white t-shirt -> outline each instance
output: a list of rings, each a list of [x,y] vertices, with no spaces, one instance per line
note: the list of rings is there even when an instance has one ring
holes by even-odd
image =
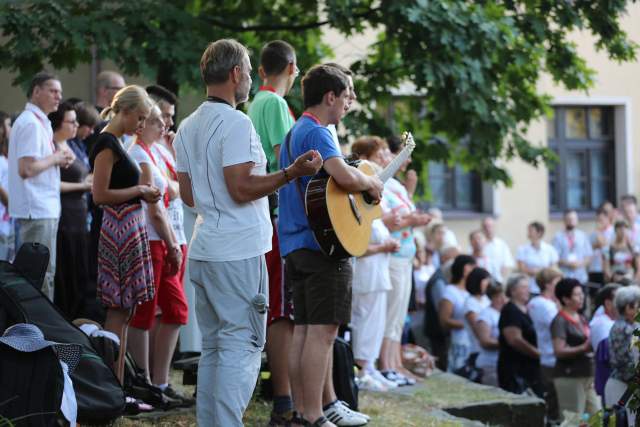
[[[245,203],[236,203],[229,194],[223,172],[224,167],[250,162],[254,163],[254,173],[263,176],[266,172],[267,161],[259,138],[248,116],[224,103],[205,102],[182,122],[174,141],[177,158],[177,171],[189,174],[196,210],[198,214],[189,251],[189,259],[218,262],[240,260],[260,256],[271,250],[272,226],[269,213],[267,196]]]
[[[187,242],[184,230],[184,217],[183,204],[180,197],[177,197],[170,201],[167,211],[169,218],[170,224],[174,232],[178,244],[185,245]],[[155,157],[158,161],[158,165],[163,171],[167,177],[171,176],[170,171],[165,162],[169,162],[175,171],[176,169],[176,163],[174,157],[165,147],[160,144],[154,144],[152,147]]]
[[[50,122],[44,112],[33,104],[27,103],[25,109],[18,117],[13,125],[9,140],[8,162],[9,176],[8,182],[9,208],[10,216],[14,218],[30,219],[56,219],[60,217],[60,170],[58,166],[49,167],[35,176],[24,179],[19,175],[18,164],[20,158],[31,157],[39,160],[54,154],[53,133]]]
[[[386,291],[391,290],[391,286],[389,274],[389,265],[390,253],[379,253],[373,255],[356,258],[353,271],[353,293],[364,293]],[[390,238],[390,234],[388,230],[381,220],[377,219],[372,222],[372,231],[370,241],[373,244],[379,244]]]
[[[8,211],[4,204],[0,203],[0,235],[7,236],[11,234],[11,230],[12,224]],[[6,192],[8,188],[8,159],[0,154],[0,185]]]
[[[529,315],[532,319],[537,336],[538,349],[541,351],[541,365],[548,367],[554,367],[556,359],[554,354],[551,333],[551,324],[558,312],[558,308],[555,302],[542,296],[535,296],[528,304]]]
[[[453,320],[464,321],[465,306],[465,302],[470,293],[465,290],[459,289],[457,286],[449,284],[445,288],[442,300],[447,300],[451,302],[453,306],[452,316]],[[463,345],[470,345],[470,343],[466,328],[460,329],[451,329],[451,340],[452,344]]]
[[[476,320],[479,313],[483,311],[487,307],[490,305],[490,300],[486,295],[482,295],[480,299],[479,299],[472,295],[469,295],[465,302],[464,310],[465,316],[464,320],[465,326],[466,331],[469,338],[471,353],[479,352],[480,348],[479,342],[475,335],[471,324],[467,321],[466,315],[470,312],[476,313]]]
[[[492,240],[488,240],[483,250],[484,254],[489,260],[487,269],[496,280],[503,283],[502,270],[504,268],[511,269],[515,267],[515,263],[513,257],[509,248],[505,241],[495,236]]]
[[[539,248],[535,248],[531,243],[528,243],[519,247],[516,256],[517,260],[522,262],[529,268],[536,268],[538,269],[550,267],[558,262],[558,254],[555,248],[541,240]],[[535,278],[530,276],[529,279],[529,283],[530,291],[537,294],[541,292],[535,280]]]
[[[152,172],[152,184],[160,190],[162,197],[158,203],[165,209],[164,202],[164,194],[167,189],[167,181],[164,174],[157,165],[159,164],[158,161],[157,156],[151,152],[155,158],[152,159],[138,143],[133,143],[129,150],[129,154],[131,157],[138,165],[147,164],[150,168]],[[162,239],[151,222],[147,204],[143,199],[142,203],[145,213],[147,234],[150,241],[157,241]]]
[[[500,312],[489,305],[478,314],[477,322],[485,322],[489,327],[491,337],[497,340],[499,336],[499,330],[498,325],[500,316]],[[479,347],[479,354],[476,363],[478,367],[497,367],[499,352],[498,348],[490,350]]]
[[[593,254],[591,242],[587,235],[583,231],[575,229],[570,233],[563,231],[558,232],[553,239],[553,245],[557,252],[560,259],[566,262],[586,261],[588,257],[590,261]],[[572,269],[565,266],[560,266],[565,278],[574,278],[584,284],[588,281],[587,266],[583,266],[576,269]]]
[[[590,336],[591,341],[593,350],[597,350],[597,346],[603,339],[608,338],[611,329],[615,321],[608,316],[603,310],[600,314],[596,313],[589,324],[590,330],[591,335]]]

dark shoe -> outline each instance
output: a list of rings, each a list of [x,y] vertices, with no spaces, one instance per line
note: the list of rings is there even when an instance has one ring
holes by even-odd
[[[270,420],[266,427],[291,427],[294,419],[294,412],[290,411],[283,414],[279,414],[274,412],[271,412]],[[302,424],[301,422],[298,424]]]
[[[195,398],[189,397],[185,394],[173,389],[171,385],[168,385],[163,392],[164,395],[171,398],[182,402],[181,407],[190,407],[195,405]]]

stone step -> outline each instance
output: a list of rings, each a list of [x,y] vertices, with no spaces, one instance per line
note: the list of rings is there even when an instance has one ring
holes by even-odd
[[[413,386],[394,389],[389,393],[408,398],[425,408],[443,411],[459,418],[473,420],[492,425],[527,427],[538,427],[543,425],[545,408],[544,401],[538,398],[525,395],[518,395],[493,387],[473,383],[461,377],[451,374],[438,371],[427,379]]]

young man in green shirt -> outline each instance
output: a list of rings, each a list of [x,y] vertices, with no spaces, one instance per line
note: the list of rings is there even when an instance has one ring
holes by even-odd
[[[259,136],[268,161],[269,172],[278,171],[280,149],[287,134],[294,124],[295,118],[287,103],[283,97],[290,91],[299,72],[296,63],[295,49],[286,42],[277,40],[268,43],[262,48],[259,72],[263,84],[249,107],[248,114]],[[277,210],[274,204],[270,203],[271,217],[273,224],[272,250],[266,254],[266,260],[269,279],[269,307],[266,348],[271,372],[271,378],[273,389],[274,405],[269,426],[280,426],[289,425],[293,412],[289,374],[288,354],[293,333],[293,313],[291,292],[285,291],[282,273],[283,268],[279,247],[276,225]]]

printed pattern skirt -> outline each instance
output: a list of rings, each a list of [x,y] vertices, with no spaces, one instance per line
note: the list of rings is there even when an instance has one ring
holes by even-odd
[[[146,227],[146,222],[142,206],[138,203],[125,203],[119,205],[103,207],[103,217],[98,246],[98,277],[97,296],[104,306],[111,308],[119,308],[128,309],[149,300],[153,299],[155,291],[154,287],[153,270]]]

